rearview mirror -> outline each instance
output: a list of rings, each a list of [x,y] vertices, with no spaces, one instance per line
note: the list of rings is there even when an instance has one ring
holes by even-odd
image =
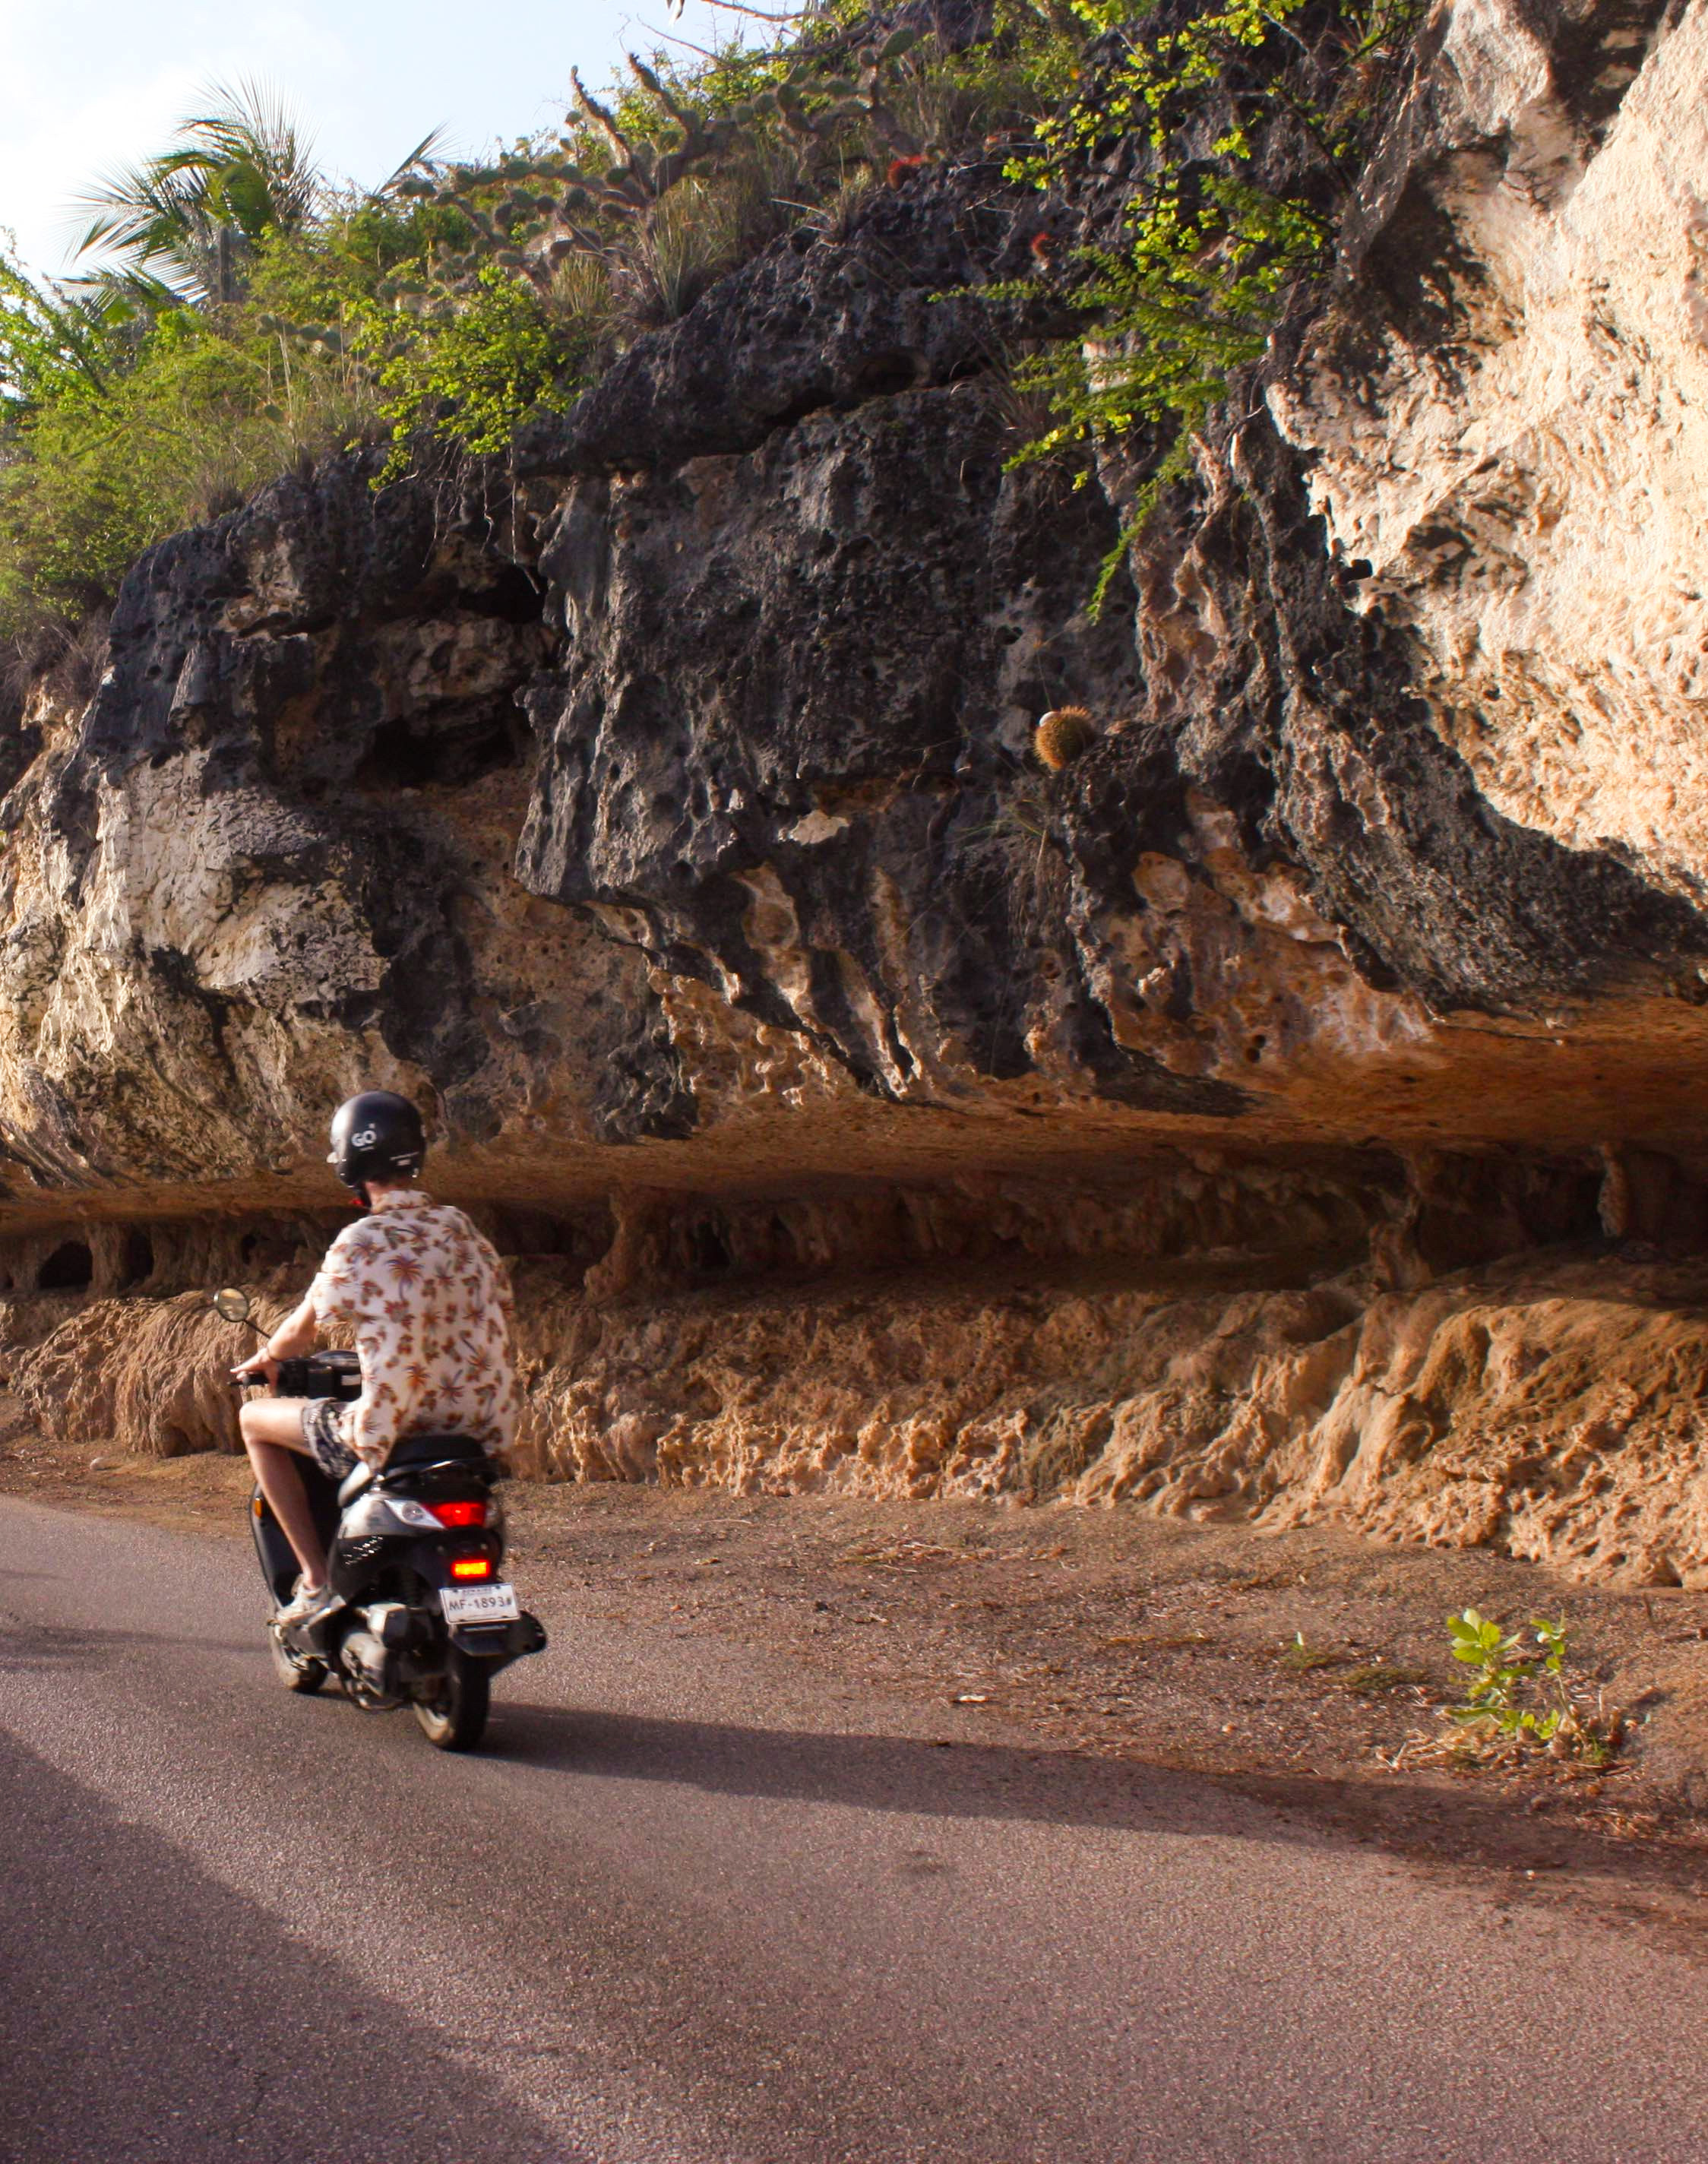
[[[222,1319],[232,1323],[242,1323],[249,1321],[253,1305],[247,1294],[239,1289],[228,1288],[220,1290],[213,1296],[212,1305]]]

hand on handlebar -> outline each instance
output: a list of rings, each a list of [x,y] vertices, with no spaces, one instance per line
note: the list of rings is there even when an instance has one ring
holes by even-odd
[[[230,1371],[233,1380],[240,1385],[264,1381],[271,1388],[276,1388],[280,1366],[279,1361],[271,1358],[264,1348]]]

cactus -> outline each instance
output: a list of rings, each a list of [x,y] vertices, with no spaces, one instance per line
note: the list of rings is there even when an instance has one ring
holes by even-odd
[[[1033,748],[1041,763],[1054,771],[1061,771],[1075,760],[1096,741],[1100,733],[1089,711],[1082,706],[1067,706],[1051,710],[1041,717],[1034,731]]]
[[[571,70],[575,123],[604,142],[611,162],[591,172],[573,159],[574,137],[560,137],[560,155],[505,159],[493,168],[457,165],[433,177],[407,180],[400,192],[456,208],[472,228],[473,244],[465,253],[441,249],[434,265],[440,285],[456,287],[490,262],[523,272],[544,288],[564,259],[578,252],[608,258],[625,254],[625,244],[609,229],[647,234],[663,199],[683,181],[731,157],[756,126],[770,122],[812,155],[833,153],[853,127],[865,128],[894,159],[917,159],[920,147],[886,106],[882,94],[883,71],[917,43],[919,33],[903,28],[856,54],[851,72],[830,75],[823,52],[804,51],[764,91],[721,114],[709,118],[684,103],[667,81],[634,54],[628,56],[632,73],[665,113],[677,139],[667,147],[631,134]],[[491,207],[480,200],[497,186],[506,189],[502,199]]]

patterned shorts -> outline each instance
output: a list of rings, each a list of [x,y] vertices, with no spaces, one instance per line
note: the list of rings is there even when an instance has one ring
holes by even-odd
[[[340,1482],[359,1463],[355,1452],[340,1438],[338,1421],[344,1402],[333,1399],[306,1400],[302,1412],[302,1431],[308,1453],[328,1476]]]

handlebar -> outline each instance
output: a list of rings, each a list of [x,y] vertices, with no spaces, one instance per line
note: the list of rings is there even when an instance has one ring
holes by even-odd
[[[333,1398],[349,1403],[360,1395],[360,1357],[353,1352],[338,1350],[296,1356],[279,1361],[276,1395],[289,1398]],[[265,1374],[231,1377],[233,1389],[266,1388]]]

